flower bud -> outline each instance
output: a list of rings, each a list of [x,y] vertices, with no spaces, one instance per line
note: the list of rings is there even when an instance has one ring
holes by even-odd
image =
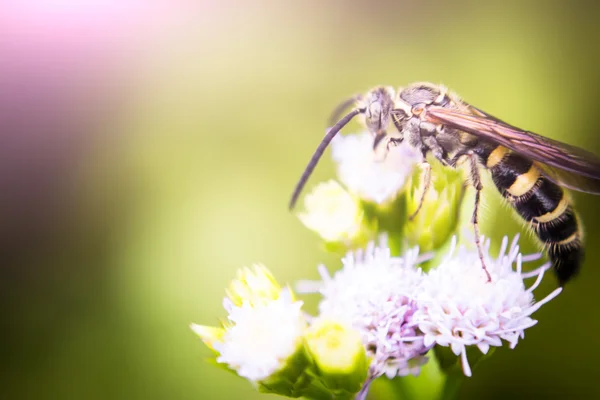
[[[405,238],[410,246],[418,245],[421,251],[428,251],[440,248],[454,233],[457,227],[459,211],[463,193],[463,184],[464,180],[460,171],[455,171],[443,166],[437,162],[431,162],[431,183],[423,198],[425,187],[424,177],[426,173],[417,171],[412,177],[409,188],[406,193],[406,205],[407,215],[409,219],[404,227]],[[420,209],[418,209],[422,198],[423,202]]]
[[[369,363],[359,333],[350,327],[342,323],[326,319],[321,319],[313,323],[305,335],[306,349],[313,362],[315,374],[324,387],[333,393],[344,394],[342,393],[353,394],[359,391],[367,377]]]
[[[332,180],[320,184],[310,193],[305,198],[305,211],[298,214],[299,218],[304,225],[317,233],[334,249],[337,243],[343,247],[351,247],[361,242],[362,238],[369,232],[361,205],[359,200],[343,188],[340,184]]]

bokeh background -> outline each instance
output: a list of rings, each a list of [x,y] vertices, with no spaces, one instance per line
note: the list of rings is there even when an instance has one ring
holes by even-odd
[[[340,262],[321,250],[317,237],[305,229],[287,209],[288,197],[308,158],[323,135],[328,114],[340,100],[378,84],[402,86],[419,79],[447,85],[475,105],[514,124],[600,153],[599,75],[600,51],[599,6],[591,2],[513,1],[492,2],[398,1],[257,1],[11,0],[0,2],[0,177],[0,399],[263,399],[246,382],[204,363],[208,351],[188,329],[188,323],[214,324],[225,315],[221,307],[223,290],[239,266],[263,261],[283,283],[317,277],[316,266],[323,261],[335,269]],[[461,398],[600,398],[599,286],[600,282],[600,197],[574,194],[587,231],[588,257],[581,274],[560,297],[536,313],[540,321],[514,351],[503,349],[479,367],[463,387]],[[494,203],[497,193],[488,192],[484,231],[495,236],[517,232],[521,227]],[[312,183],[335,175],[328,156],[319,166]],[[556,283],[548,276],[539,293],[549,292]]]

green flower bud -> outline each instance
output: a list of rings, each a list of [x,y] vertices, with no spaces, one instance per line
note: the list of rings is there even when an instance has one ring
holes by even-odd
[[[404,227],[404,233],[409,246],[418,245],[423,252],[441,248],[454,233],[458,224],[460,206],[464,190],[463,185],[464,179],[461,171],[453,170],[444,166],[437,162],[431,162],[431,184],[423,198],[423,193],[425,186],[424,178],[426,173],[418,171],[412,176],[409,188],[406,193],[406,207],[408,220]],[[422,197],[423,201],[420,210],[419,207]]]
[[[359,199],[350,193],[334,180],[330,180],[317,185],[305,198],[305,211],[298,213],[298,217],[305,226],[314,231],[325,240],[327,249],[331,251],[340,251],[344,253],[350,248],[360,247],[368,242],[375,232],[364,217],[364,212]]]
[[[337,398],[350,398],[360,390],[367,377],[369,362],[359,334],[353,329],[339,322],[323,319],[314,322],[305,334],[305,348],[313,363],[313,373],[315,381],[319,383]]]

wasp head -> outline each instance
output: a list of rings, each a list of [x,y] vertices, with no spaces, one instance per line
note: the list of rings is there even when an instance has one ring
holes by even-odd
[[[385,130],[389,123],[394,105],[395,92],[393,88],[387,87],[379,87],[369,92],[365,97],[361,106],[364,110],[365,123],[368,130],[375,135],[380,135]]]

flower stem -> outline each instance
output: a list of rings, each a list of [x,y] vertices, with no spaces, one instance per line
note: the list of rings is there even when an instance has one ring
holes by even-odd
[[[392,394],[389,398],[405,400],[421,399],[426,400],[453,400],[457,398],[461,387],[465,377],[460,371],[456,370],[444,372],[441,368],[436,357],[430,353],[432,359],[422,368],[419,376],[409,376],[396,378],[390,382],[391,390]]]
[[[354,400],[366,400],[372,381],[373,383],[374,378],[371,376],[369,376],[364,384],[362,389],[356,395]]]

